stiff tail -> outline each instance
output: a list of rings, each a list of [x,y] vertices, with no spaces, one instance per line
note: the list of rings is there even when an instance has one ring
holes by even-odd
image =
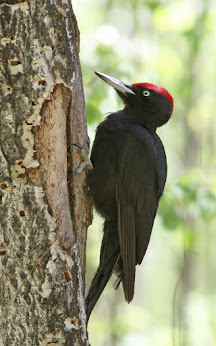
[[[118,236],[117,225],[116,221],[105,221],[104,226],[104,234],[102,243],[101,247],[100,260],[99,266],[95,275],[92,281],[86,300],[86,306],[87,322],[89,318],[94,307],[96,303],[103,291],[112,274],[115,265],[120,253],[119,247]]]

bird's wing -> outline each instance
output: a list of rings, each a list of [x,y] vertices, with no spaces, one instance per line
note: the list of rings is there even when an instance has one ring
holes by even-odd
[[[117,211],[118,227],[118,231],[120,250],[123,267],[123,276],[122,281],[125,294],[125,299],[129,302],[132,300],[134,292],[135,269],[136,261],[136,240],[135,219],[135,215],[133,206],[127,200],[127,195],[125,192],[125,187],[119,176],[116,183],[116,191]]]
[[[123,265],[123,276],[122,280],[126,299],[129,303],[132,299],[134,290],[135,265],[141,263],[148,245],[155,216],[158,204],[158,180],[157,171],[154,154],[145,143],[136,138],[130,134],[124,135],[124,142],[122,146],[122,151],[119,160],[118,170],[116,180],[116,201],[118,214],[118,231],[120,248]]]

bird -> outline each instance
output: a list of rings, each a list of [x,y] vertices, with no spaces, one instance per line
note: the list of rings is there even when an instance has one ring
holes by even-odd
[[[136,265],[141,263],[148,247],[153,225],[159,202],[165,186],[167,175],[167,161],[163,144],[156,132],[157,128],[167,123],[173,113],[174,100],[168,91],[164,88],[151,83],[137,83],[130,85],[123,82],[106,74],[95,71],[96,75],[115,89],[124,104],[124,109],[109,114],[98,126],[92,148],[91,157],[93,168],[88,174],[87,183],[96,211],[104,218],[103,235],[100,253],[99,265],[91,284],[86,299],[86,313],[88,321],[93,309],[111,276],[114,272],[117,278],[114,284],[115,290],[122,283],[125,299],[129,303],[134,297],[135,271]]]

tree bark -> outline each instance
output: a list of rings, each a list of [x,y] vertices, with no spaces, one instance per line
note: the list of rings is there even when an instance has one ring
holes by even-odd
[[[79,34],[75,17],[69,0],[55,0],[17,1],[0,1],[0,116],[0,276],[0,345],[45,345],[50,344],[79,345],[88,345],[85,310],[84,293],[85,255],[86,231],[91,219],[91,204],[85,183],[85,171],[75,176],[70,175],[82,161],[82,151],[74,143],[82,148],[88,154],[89,142],[87,131],[81,72],[79,61]]]

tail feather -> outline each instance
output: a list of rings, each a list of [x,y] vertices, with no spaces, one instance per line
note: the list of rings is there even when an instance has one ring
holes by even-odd
[[[101,247],[100,260],[99,266],[93,279],[86,299],[86,304],[87,322],[89,318],[93,309],[104,289],[112,274],[115,265],[120,253],[118,239],[117,223],[114,221],[105,221],[104,226],[104,234],[102,243]]]
[[[120,253],[116,261],[113,271],[116,277],[117,277],[113,285],[114,289],[117,290],[119,286],[123,279],[123,265],[121,256]]]

